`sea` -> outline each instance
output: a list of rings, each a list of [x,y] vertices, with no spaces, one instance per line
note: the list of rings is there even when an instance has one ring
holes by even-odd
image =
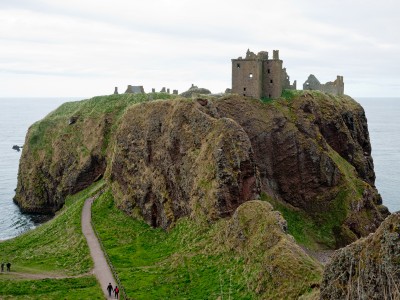
[[[82,98],[0,98],[0,240],[12,238],[43,223],[43,218],[36,215],[22,214],[13,201],[17,180],[18,166],[21,153],[11,148],[15,145],[21,146],[24,144],[25,136],[30,125],[44,117],[64,102],[80,100]],[[355,98],[364,108],[367,116],[376,176],[376,186],[383,199],[383,204],[387,206],[391,212],[400,211],[400,170],[400,124],[400,98]]]

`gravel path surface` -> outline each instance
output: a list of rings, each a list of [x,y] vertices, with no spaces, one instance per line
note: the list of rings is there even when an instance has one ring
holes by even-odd
[[[91,223],[91,206],[93,202],[94,198],[88,198],[85,202],[82,213],[82,231],[87,240],[91,255],[94,262],[94,267],[93,272],[101,286],[104,293],[106,299],[114,299],[114,296],[110,297],[108,295],[107,287],[110,282],[114,289],[116,284],[110,268],[107,262],[98,240],[93,230]]]

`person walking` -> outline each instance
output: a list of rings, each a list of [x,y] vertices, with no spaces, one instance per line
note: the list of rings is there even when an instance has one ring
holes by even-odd
[[[111,293],[113,290],[113,288],[110,282],[108,286],[107,285],[107,290],[109,294],[109,297],[111,297]]]
[[[117,298],[118,300],[119,294],[119,290],[117,286],[116,286],[114,290],[116,300]]]
[[[7,271],[10,272],[11,264],[9,261],[6,266],[7,266]]]
[[[1,264],[1,272],[4,272],[4,265],[5,265],[3,261]]]

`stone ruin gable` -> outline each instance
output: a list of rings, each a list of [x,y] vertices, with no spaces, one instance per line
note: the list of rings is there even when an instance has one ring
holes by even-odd
[[[321,90],[321,84],[317,78],[312,74],[310,74],[308,78],[304,83],[303,86],[303,90]]]
[[[317,90],[335,95],[344,95],[344,83],[343,76],[338,75],[336,80],[332,82],[328,82],[324,84],[321,84],[317,78],[312,74],[310,74],[307,80],[304,82],[303,86],[303,90]]]
[[[124,92],[127,93],[139,94],[143,94],[145,93],[144,90],[143,86],[136,86],[128,85],[127,90]]]
[[[247,49],[246,57],[244,58],[232,59],[232,92],[242,95],[259,99],[263,97],[272,98],[279,98],[284,88],[296,89],[296,82],[292,85],[290,84],[290,80],[287,74],[286,69],[282,68],[283,61],[279,59],[279,50],[273,50],[273,58],[269,60],[268,52],[262,51],[256,54]]]
[[[290,78],[287,72],[286,68],[283,68],[282,75],[282,82],[283,86],[282,87],[283,89],[296,90],[297,88],[297,82],[298,81],[294,80],[292,85],[290,82]]]

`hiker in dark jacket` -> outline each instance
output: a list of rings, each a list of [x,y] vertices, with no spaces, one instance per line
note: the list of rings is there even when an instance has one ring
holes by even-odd
[[[110,282],[108,286],[107,285],[107,290],[109,294],[109,297],[111,297],[111,293],[113,290],[113,288]]]
[[[4,265],[6,264],[2,263],[1,264],[1,272],[4,272]]]
[[[9,261],[6,266],[7,266],[7,271],[10,272],[11,263]]]

